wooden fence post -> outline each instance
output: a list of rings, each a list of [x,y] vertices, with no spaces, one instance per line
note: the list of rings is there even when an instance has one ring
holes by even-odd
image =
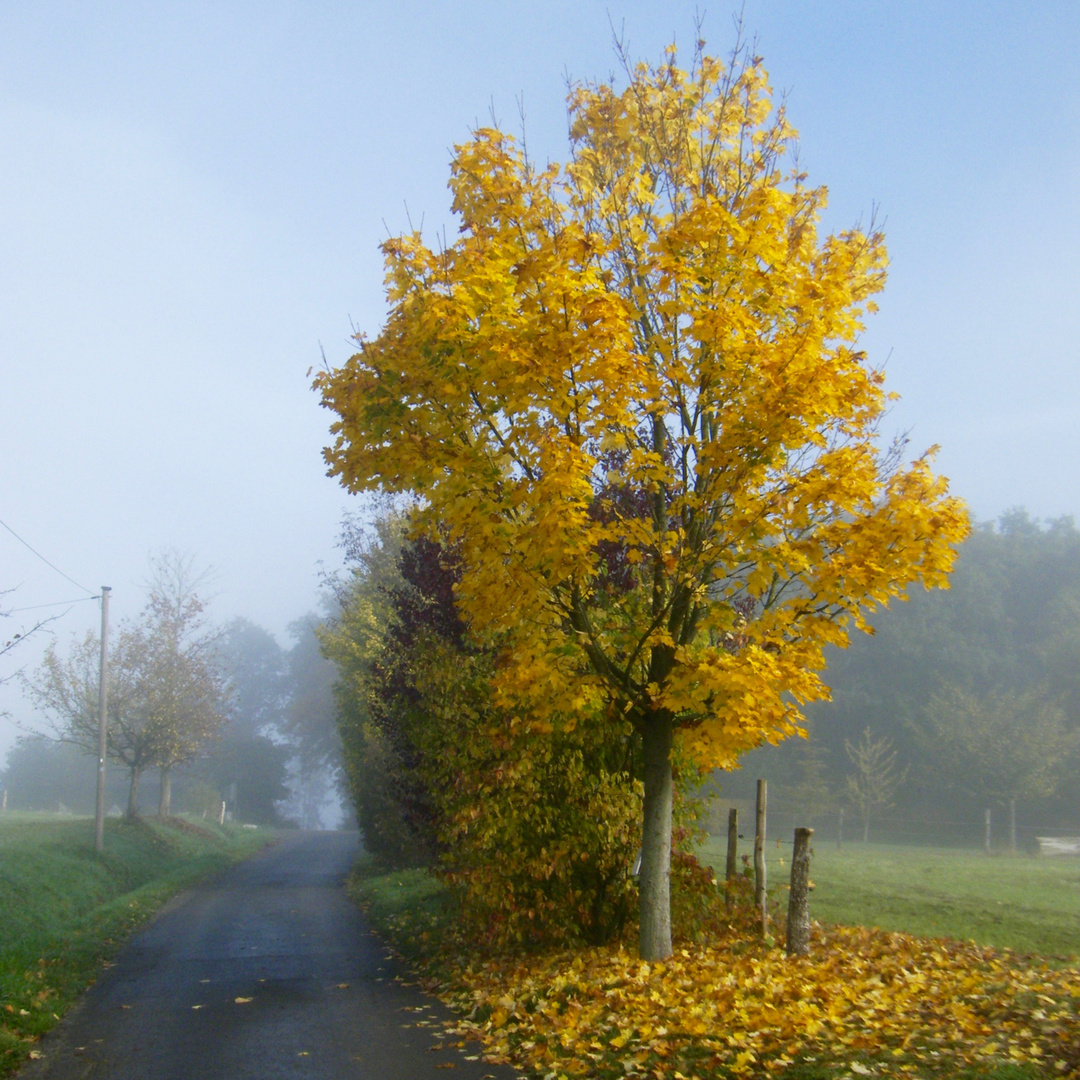
[[[225,821],[226,807],[225,801],[221,801],[220,807],[219,818],[219,826],[223,826]]]
[[[810,839],[814,832],[812,828],[801,827],[794,830],[794,839],[788,912],[786,949],[789,956],[809,954],[810,927],[809,906],[808,900],[810,863],[811,859]]]
[[[732,899],[731,887],[737,872],[738,810],[734,807],[729,808],[726,862],[725,871],[726,903],[730,906]]]
[[[1017,847],[1016,838],[1016,799],[1009,799],[1009,848],[1010,854],[1016,854]]]
[[[991,851],[991,811],[988,807],[984,813],[984,848],[985,854],[989,855]]]
[[[840,806],[839,810],[838,821],[837,844],[837,848],[838,850],[842,849],[843,838],[844,808]]]
[[[757,784],[756,817],[754,848],[755,888],[755,906],[760,913],[762,938],[768,935],[768,919],[766,895],[766,867],[764,853],[764,847],[766,831],[766,811],[767,787],[765,779],[758,779]]]
[[[5,788],[2,795],[2,801],[0,801],[0,812],[6,812],[7,800],[7,789]]]

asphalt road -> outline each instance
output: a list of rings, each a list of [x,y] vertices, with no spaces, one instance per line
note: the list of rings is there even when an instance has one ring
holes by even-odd
[[[441,1028],[452,1015],[436,1000],[394,979],[402,974],[341,887],[359,849],[357,835],[348,833],[290,833],[266,852],[176,899],[130,943],[87,995],[38,1046],[42,1055],[19,1074],[19,1080],[276,1080],[311,1077],[320,1080],[435,1080],[451,1076],[466,1080],[512,1080],[515,1070],[467,1059],[480,1053],[476,1043],[460,1047]]]

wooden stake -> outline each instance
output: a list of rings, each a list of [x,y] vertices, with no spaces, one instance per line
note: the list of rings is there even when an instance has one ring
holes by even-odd
[[[755,906],[760,913],[762,937],[768,936],[768,918],[766,898],[766,866],[764,854],[764,847],[766,832],[766,815],[767,785],[765,779],[758,779],[757,784],[756,819],[754,847],[755,887]]]
[[[794,829],[794,844],[791,868],[791,877],[788,912],[786,949],[788,955],[805,955],[809,954],[810,924],[808,897],[811,854],[810,842],[814,829],[802,827]]]
[[[737,870],[738,810],[734,807],[729,808],[728,823],[727,846],[725,874],[726,890],[726,900],[729,906],[732,900],[731,889],[732,883],[736,876]]]

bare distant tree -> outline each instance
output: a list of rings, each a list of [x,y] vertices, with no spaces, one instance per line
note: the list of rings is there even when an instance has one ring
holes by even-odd
[[[888,737],[872,738],[871,729],[867,726],[857,747],[845,740],[845,750],[856,770],[847,776],[846,795],[849,802],[861,815],[863,826],[863,842],[868,840],[870,816],[874,811],[892,806],[896,792],[906,779],[908,770],[898,771],[896,767],[896,753],[892,748],[892,742]]]

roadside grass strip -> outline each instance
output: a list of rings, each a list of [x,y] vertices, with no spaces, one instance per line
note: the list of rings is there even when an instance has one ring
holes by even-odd
[[[36,1054],[35,1045],[94,980],[132,932],[154,914],[171,896],[266,846],[271,837],[267,831],[190,824],[178,819],[107,823],[105,851],[101,856],[93,851],[93,821],[11,815],[0,821],[0,1077],[7,1075]]]

